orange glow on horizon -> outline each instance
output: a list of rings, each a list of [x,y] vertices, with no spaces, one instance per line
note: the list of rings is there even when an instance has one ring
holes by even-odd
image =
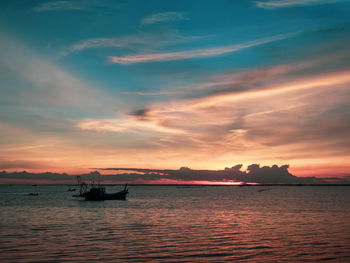
[[[201,185],[206,186],[204,185],[211,186],[225,186],[256,185],[260,185],[257,183],[249,183],[230,181],[206,181],[204,180],[192,181],[176,180],[166,179],[162,179],[158,180],[146,180],[124,181],[120,181],[120,182],[105,180],[100,183],[106,185],[121,185],[125,184],[136,185],[187,185]],[[63,184],[76,185],[76,178],[72,176],[71,180],[67,180],[33,179],[16,179],[0,178],[0,184],[43,184],[47,185]]]

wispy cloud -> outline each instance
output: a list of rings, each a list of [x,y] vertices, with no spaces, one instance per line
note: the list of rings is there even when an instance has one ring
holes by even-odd
[[[249,90],[257,90],[264,86],[265,81],[271,84],[275,77],[275,81],[281,84],[287,82],[288,78],[285,75],[294,71],[307,68],[308,63],[298,64],[280,65],[277,67],[266,67],[249,71],[241,72],[227,73],[210,76],[201,83],[196,83],[192,85],[183,87],[173,87],[169,89],[157,91],[143,92],[134,91],[134,92],[126,91],[120,93],[125,95],[148,96],[177,95],[187,97],[203,97],[216,94],[239,93]],[[285,76],[282,81],[280,76]]]
[[[78,123],[76,126],[83,130],[91,130],[109,132],[128,132],[141,133],[145,131],[153,132],[163,134],[185,134],[185,131],[179,127],[173,128],[164,126],[159,123],[156,118],[150,117],[146,119],[132,116],[132,117],[125,116],[125,117],[118,119],[86,119]]]
[[[77,43],[67,48],[60,52],[60,56],[65,56],[71,53],[82,51],[88,49],[96,48],[111,47],[125,48],[126,47],[132,47],[136,45],[145,45],[150,43],[150,40],[139,36],[137,35],[133,35],[124,37],[106,38],[98,38],[88,39]]]
[[[80,139],[76,140],[74,122],[70,119],[99,112],[114,111],[117,98],[113,99],[102,90],[76,76],[30,49],[23,42],[17,41],[8,35],[1,33],[0,50],[0,67],[3,73],[13,76],[14,80],[11,85],[3,84],[0,88],[1,93],[0,112],[0,135],[2,139],[0,150],[0,164],[9,166],[18,164],[17,169],[25,166],[33,170],[36,164],[40,164],[37,169],[48,167],[54,169],[64,164],[65,167],[75,167],[75,161],[69,164],[68,153],[72,156],[81,156],[81,147],[73,146],[74,142],[78,142],[82,137],[78,136]]]
[[[147,96],[159,96],[166,95],[181,94],[185,94],[188,92],[184,89],[182,90],[167,90],[163,91],[147,92],[129,91],[120,92],[122,93],[120,94],[126,95],[130,95]]]
[[[97,89],[92,85],[85,82],[56,65],[40,56],[24,45],[19,43],[6,35],[1,35],[2,41],[0,44],[0,52],[3,59],[1,60],[0,65],[6,69],[13,71],[22,81],[26,83],[26,89],[21,90],[21,85],[14,85],[13,89],[16,95],[14,98],[9,95],[5,97],[20,101],[23,105],[42,106],[57,107],[59,108],[64,107],[89,110],[86,106],[88,102],[91,106],[99,104],[95,96],[101,99],[104,98],[103,91]],[[5,50],[7,52],[1,52]]]
[[[78,127],[87,130],[95,130],[117,132],[126,132],[135,129],[151,129],[166,133],[179,134],[188,133],[194,130],[201,126],[220,125],[226,125],[231,123],[233,114],[235,108],[246,107],[246,115],[252,117],[267,115],[271,113],[286,110],[290,111],[304,105],[308,99],[306,95],[303,99],[298,98],[300,102],[296,103],[292,97],[288,98],[290,94],[296,94],[300,92],[314,94],[311,90],[318,89],[320,93],[328,93],[327,88],[331,87],[338,88],[340,84],[343,90],[347,90],[346,86],[342,86],[350,82],[349,70],[345,70],[330,74],[302,78],[298,80],[290,81],[282,85],[278,84],[265,83],[265,86],[255,90],[247,90],[239,93],[233,92],[225,94],[217,94],[211,95],[201,98],[180,100],[172,102],[170,105],[156,104],[154,105],[142,115],[142,118],[133,114],[119,119],[87,119],[78,123]],[[254,109],[249,108],[252,102],[258,103]],[[270,106],[270,99],[275,101],[274,106]],[[318,111],[324,111],[324,106],[318,108]],[[283,98],[284,102],[278,102],[278,98]],[[329,100],[329,104],[333,105],[334,101]],[[304,116],[310,116],[311,112]],[[266,99],[261,101],[262,97]],[[182,122],[186,119],[186,123]]]
[[[144,25],[149,25],[162,22],[176,21],[183,20],[188,20],[188,19],[184,13],[180,12],[163,12],[161,13],[157,13],[150,16],[144,18],[141,22],[141,26]]]
[[[43,12],[66,11],[70,11],[68,10],[75,11],[84,12],[85,14],[89,14],[110,15],[115,16],[122,6],[124,1],[112,1],[90,0],[74,0],[70,1],[66,0],[57,1],[53,0],[54,1],[47,1],[36,6],[33,10],[39,12]]]
[[[43,4],[38,6],[33,10],[40,12],[52,11],[65,10],[80,10],[84,9],[84,6],[80,3],[82,2],[72,1],[53,1],[51,2],[43,3]]]
[[[271,1],[256,1],[255,3],[257,7],[269,9],[280,8],[284,8],[298,6],[309,5],[313,5],[328,4],[338,2],[342,0],[273,0]]]
[[[297,33],[290,33],[286,34],[282,34],[270,37],[268,37],[240,44],[221,47],[217,47],[213,48],[192,50],[176,52],[160,53],[155,53],[135,55],[119,57],[115,56],[108,56],[109,61],[113,63],[124,64],[124,65],[138,63],[154,62],[167,61],[189,59],[194,58],[209,57],[221,55],[238,51],[244,49],[256,46],[265,44],[276,41],[285,39],[293,36]]]
[[[65,56],[71,53],[77,52],[89,49],[110,47],[121,48],[134,49],[139,52],[143,50],[152,50],[152,49],[181,43],[185,43],[199,40],[207,37],[203,36],[184,36],[173,30],[169,30],[165,33],[160,34],[152,33],[144,33],[140,32],[136,34],[133,34],[119,37],[105,38],[93,38],[84,40],[74,44],[62,50],[60,53],[61,56]]]

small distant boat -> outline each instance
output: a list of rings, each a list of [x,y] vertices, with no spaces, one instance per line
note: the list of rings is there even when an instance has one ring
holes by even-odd
[[[269,188],[267,189],[259,189],[258,192],[261,192],[271,190]]]
[[[99,184],[96,186],[92,185],[90,189],[88,189],[88,187],[86,183],[81,181],[81,180],[80,176],[77,177],[78,181],[78,185],[80,186],[80,194],[78,195],[73,195],[73,197],[83,197],[88,201],[92,201],[113,200],[126,200],[126,197],[129,192],[127,188],[127,185],[125,185],[123,190],[115,193],[106,193],[105,188]]]
[[[74,188],[70,188],[66,191],[76,191],[76,189]]]
[[[40,194],[36,193],[29,193],[28,196],[38,196]]]

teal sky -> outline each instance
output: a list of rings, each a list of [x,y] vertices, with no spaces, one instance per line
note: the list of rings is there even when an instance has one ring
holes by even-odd
[[[348,161],[350,145],[349,103],[350,41],[350,2],[345,0],[195,1],[92,1],[53,1],[0,1],[0,148],[0,170],[56,170],[72,171],[94,167],[121,167],[176,168],[184,165],[196,168],[221,168],[239,163],[288,164],[302,175],[308,175],[312,169],[316,174],[329,174],[331,170],[339,176],[350,173]]]

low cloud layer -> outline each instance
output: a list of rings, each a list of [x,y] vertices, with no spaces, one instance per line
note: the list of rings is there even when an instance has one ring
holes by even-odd
[[[278,165],[260,167],[260,164],[252,164],[248,166],[246,170],[242,170],[243,165],[239,164],[223,170],[194,170],[186,167],[182,167],[178,170],[162,169],[122,168],[106,168],[87,174],[81,174],[82,178],[87,181],[99,181],[99,176],[103,183],[108,184],[122,184],[126,183],[133,184],[223,184],[248,183],[273,184],[350,184],[350,175],[343,178],[327,178],[305,177],[299,177],[295,176],[288,171],[289,165],[276,166]],[[44,173],[36,174],[24,172],[20,172],[8,173],[4,172],[0,173],[0,183],[27,183],[60,184],[74,184],[77,178],[73,175],[53,173]]]

